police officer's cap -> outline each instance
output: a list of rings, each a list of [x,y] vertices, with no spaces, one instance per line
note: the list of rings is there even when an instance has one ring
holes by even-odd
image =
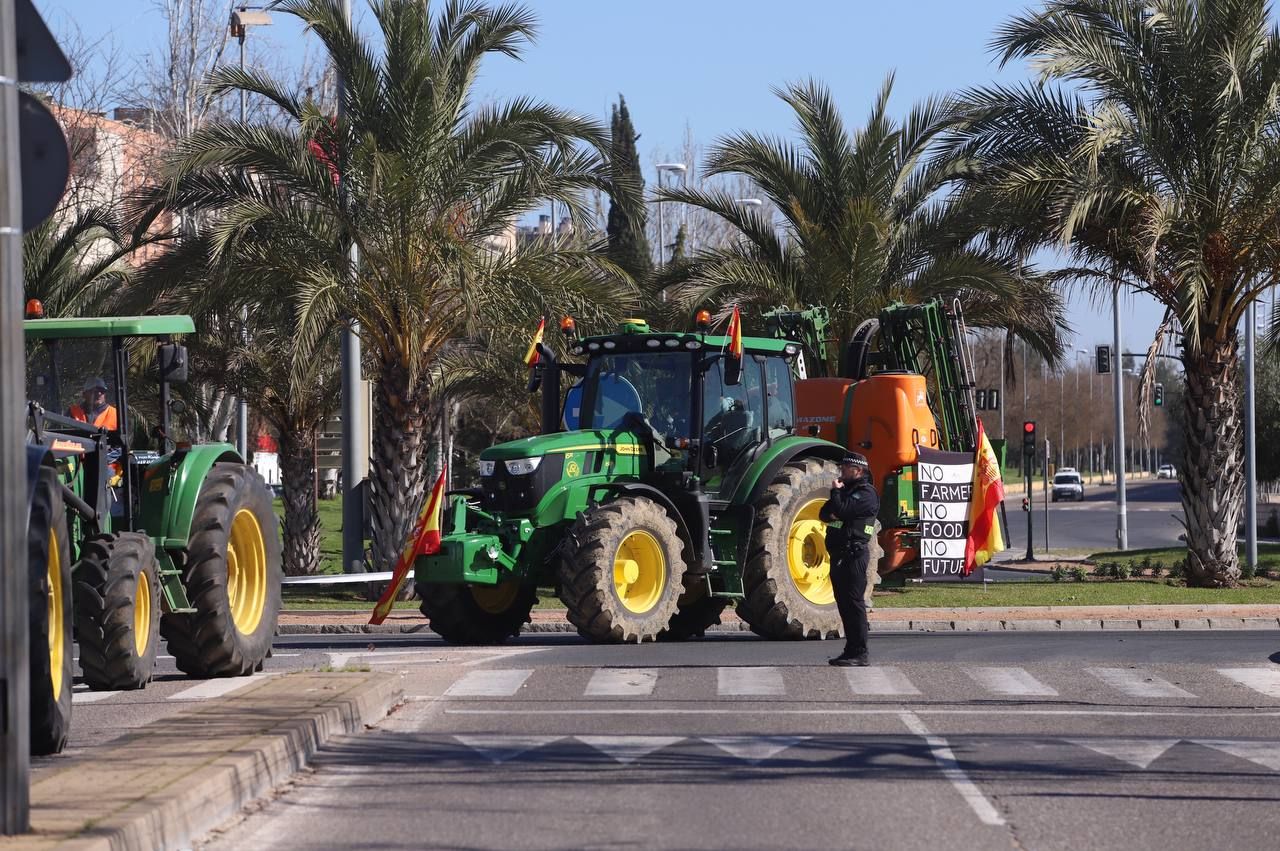
[[[841,466],[853,466],[861,468],[865,470],[869,469],[869,465],[868,461],[864,455],[852,452],[846,454],[840,462]]]

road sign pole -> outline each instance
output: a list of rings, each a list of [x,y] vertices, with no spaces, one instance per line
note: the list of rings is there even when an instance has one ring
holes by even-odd
[[[1125,464],[1124,403],[1123,372],[1118,363],[1112,363],[1116,429],[1114,447],[1116,482],[1117,525],[1116,533],[1118,548],[1123,551],[1128,549]],[[1120,309],[1120,292],[1118,284],[1113,290],[1113,313],[1114,353],[1117,358],[1122,351],[1122,323]]]
[[[0,0],[0,560],[0,696],[0,833],[11,835],[26,832],[29,826],[29,722],[28,617],[26,601],[27,561],[25,550],[26,511],[24,401],[24,355],[22,343],[22,220],[19,151],[16,20],[13,0]]]
[[[1044,548],[1046,555],[1050,547],[1049,528],[1049,505],[1050,501],[1049,468],[1052,455],[1051,441],[1047,437],[1045,441],[1043,488],[1044,540]]]

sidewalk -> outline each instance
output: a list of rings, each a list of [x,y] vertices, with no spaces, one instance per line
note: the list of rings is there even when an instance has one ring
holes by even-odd
[[[12,849],[169,849],[186,847],[303,768],[320,747],[333,736],[357,732],[384,717],[401,697],[397,679],[382,673],[305,673],[262,677],[262,683],[147,725],[130,735],[72,757],[59,757],[35,769],[31,786],[31,834],[0,840],[0,851]]]
[[[873,630],[924,632],[950,631],[1075,630],[1280,629],[1280,605],[1191,604],[1187,605],[1119,606],[979,607],[965,608],[880,608],[869,613]],[[423,615],[414,610],[394,610],[380,626],[368,625],[368,612],[337,610],[281,613],[279,631],[281,635],[318,634],[432,634]],[[537,609],[532,614],[532,622],[525,627],[525,633],[576,633],[561,609]],[[748,632],[748,628],[730,609],[725,611],[721,625],[710,628],[709,632]]]

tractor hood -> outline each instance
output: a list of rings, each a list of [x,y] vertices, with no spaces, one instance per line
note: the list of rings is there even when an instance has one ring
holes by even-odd
[[[481,454],[482,461],[502,461],[538,457],[554,454],[578,453],[610,451],[620,455],[638,455],[644,453],[644,444],[641,438],[631,430],[581,430],[536,436],[500,444],[485,449]]]

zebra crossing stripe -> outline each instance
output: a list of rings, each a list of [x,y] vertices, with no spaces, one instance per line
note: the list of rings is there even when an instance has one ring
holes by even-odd
[[[270,673],[260,673],[253,677],[245,677],[223,678],[206,680],[169,696],[168,700],[174,701],[210,699],[225,696],[248,686],[258,684],[265,678],[274,675]]]
[[[980,667],[968,671],[969,676],[989,691],[1006,696],[1058,696],[1058,691],[1042,683],[1022,668]]]
[[[1169,682],[1146,671],[1126,668],[1086,668],[1087,672],[1109,686],[1128,696],[1143,698],[1195,698],[1195,695]]]
[[[72,699],[73,705],[91,703],[107,699],[121,693],[118,689],[111,691],[79,691],[73,692]]]
[[[921,693],[898,668],[889,666],[883,667],[851,668],[844,669],[851,689],[855,695],[868,696],[917,695]]]
[[[1270,697],[1280,698],[1280,670],[1273,668],[1229,668],[1218,669],[1218,673],[1233,680],[1242,685]]]
[[[781,674],[776,667],[719,667],[718,672],[718,694],[725,696],[777,696],[786,694]]]
[[[647,696],[653,693],[659,673],[654,669],[599,669],[594,672],[584,692],[585,697],[624,697]]]
[[[515,695],[534,671],[531,669],[494,669],[470,671],[451,685],[444,693],[446,697],[505,697]]]

